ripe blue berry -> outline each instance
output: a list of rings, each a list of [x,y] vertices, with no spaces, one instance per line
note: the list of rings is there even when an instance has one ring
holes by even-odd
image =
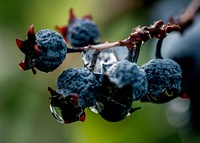
[[[153,59],[148,62],[141,67],[142,68],[145,70],[147,79],[148,81],[148,89],[147,94],[143,99],[142,97],[141,101],[146,102],[160,103],[164,103],[169,101],[173,99],[178,96],[179,96],[179,92],[181,91],[182,71],[179,65],[174,61],[170,59]]]
[[[85,68],[71,68],[62,72],[62,74],[58,77],[57,86],[59,92],[66,95],[73,93],[76,93],[79,97],[79,105],[81,108],[85,108],[91,106],[93,106],[95,102],[95,89],[98,85],[99,87],[99,82],[97,80],[95,75],[89,70]]]
[[[73,23],[69,25],[67,34],[67,38],[72,46],[77,47],[88,46],[86,45],[92,44],[90,45],[95,44],[98,39],[99,35],[99,31],[97,26],[94,22],[89,19],[80,19],[73,22]]]
[[[71,46],[78,47],[86,46],[90,44],[90,45],[93,44],[97,43],[99,36],[99,30],[95,22],[93,21],[91,16],[85,16],[82,18],[78,18],[74,15],[73,10],[74,9],[70,9],[70,16],[69,21],[67,25],[62,27],[56,27],[60,32],[66,40],[67,41],[69,42]]]
[[[132,113],[137,110],[141,108],[140,107],[136,108],[132,108],[132,100],[133,102],[132,90],[131,86],[128,85],[123,87],[124,88],[118,88],[114,83],[110,82],[109,77],[106,75],[102,75],[103,77],[101,80],[101,86],[96,90],[97,92],[95,93],[99,95],[97,96],[96,97],[96,103],[94,107],[93,105],[93,110],[95,109],[100,116],[104,119],[111,122],[117,122],[122,120],[131,115],[131,113]]]
[[[84,121],[86,116],[84,110],[87,107],[93,106],[95,105],[96,99],[95,88],[99,85],[98,81],[93,73],[87,69],[83,68],[71,68],[62,72],[62,73],[58,78],[57,85],[57,89],[55,92],[53,89],[49,88],[50,94],[51,92],[50,103],[50,108],[52,113],[57,120],[62,123],[71,123],[77,121]]]
[[[60,34],[49,29],[41,30],[35,35],[33,25],[29,27],[28,34],[28,39],[24,41],[20,40],[21,39],[16,39],[16,43],[19,48],[25,55],[25,60],[20,63],[19,65],[23,70],[27,70],[32,69],[33,73],[35,74],[36,72],[34,68],[36,68],[41,71],[45,72],[49,72],[53,71],[60,66],[64,60],[66,56],[67,50],[67,46],[65,41]]]
[[[101,85],[97,91],[98,97],[97,95],[96,103],[95,107],[101,117],[108,121],[113,122],[115,122],[120,121],[129,116],[135,111],[139,109],[140,109],[140,107],[136,108],[132,108],[132,102],[137,100],[144,96],[146,94],[147,88],[147,82],[146,75],[144,71],[139,69],[137,65],[126,60],[123,60],[119,62],[114,62],[114,64],[110,67],[108,69],[102,77],[101,80]]]
[[[146,74],[143,69],[139,68],[136,63],[129,62],[128,60],[123,60],[119,62],[117,62],[114,64],[108,69],[107,73],[109,76],[110,81],[116,85],[120,88],[122,88],[125,86],[130,85],[132,89],[133,93],[132,92],[133,99],[134,101],[139,99],[145,95],[147,91],[148,84],[147,81]]]

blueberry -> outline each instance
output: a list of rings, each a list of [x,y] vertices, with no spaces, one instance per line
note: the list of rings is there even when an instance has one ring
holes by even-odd
[[[141,68],[146,72],[146,76],[148,81],[148,88],[147,95],[142,98],[141,101],[146,102],[160,103],[164,103],[169,101],[173,99],[178,96],[181,90],[182,75],[182,71],[178,63],[170,59],[152,59],[147,63],[143,65],[142,66]]]
[[[40,50],[42,51],[40,55],[35,60],[35,66],[38,70],[46,72],[52,71],[56,69],[64,60],[66,56],[67,51],[67,47],[65,42],[61,35],[51,30],[40,30],[36,35],[36,41],[38,45]]]
[[[95,103],[95,90],[98,85],[99,87],[99,83],[94,74],[89,70],[85,68],[71,68],[62,72],[62,74],[58,77],[57,86],[58,89],[57,90],[59,93],[67,95],[72,93],[76,93],[78,95],[79,99],[79,106],[84,109],[85,108],[91,106],[93,106]]]
[[[90,15],[83,16],[82,18],[77,18],[74,13],[72,7],[70,10],[69,22],[64,26],[56,26],[56,28],[62,35],[69,44],[74,47],[81,47],[98,43],[99,35],[99,31],[98,27],[94,21],[92,21],[92,16]]]
[[[138,67],[136,63],[132,63],[127,60],[121,60],[123,61],[113,62],[113,64],[109,63],[109,67],[108,65],[106,69],[104,74],[98,74],[102,76],[98,82],[102,84],[99,86],[99,90],[97,87],[96,93],[99,96],[96,96],[96,104],[94,108],[95,108],[100,115],[100,116],[106,120],[111,122],[115,122],[120,121],[131,115],[136,110],[140,109],[140,107],[136,108],[132,108],[132,102],[138,100],[146,94],[147,88],[147,83],[146,74],[143,70]]]
[[[132,103],[133,99],[132,92],[133,94],[132,87],[129,85],[127,85],[122,88],[120,88],[110,81],[109,77],[107,75],[103,75],[101,74],[98,76],[102,76],[101,81],[101,86],[98,87],[96,91],[97,96],[96,97],[96,102],[95,106],[92,107],[92,110],[94,110],[104,119],[111,122],[117,122],[122,120],[129,116],[135,111],[139,109],[140,109],[140,107],[136,108],[132,108]]]
[[[23,41],[19,39],[16,39],[16,43],[20,50],[25,54],[25,58],[19,65],[23,70],[27,70],[31,69],[35,75],[36,71],[35,68],[36,68],[41,71],[45,72],[49,72],[53,71],[61,65],[64,60],[66,56],[67,50],[67,46],[65,41],[60,34],[49,29],[41,30],[35,35],[34,29],[33,25],[31,25],[28,30],[27,34],[28,38],[27,39]]]
[[[96,102],[96,97],[95,90],[99,85],[98,80],[94,74],[89,70],[85,68],[71,68],[62,72],[57,81],[57,89],[55,92],[53,89],[49,88],[50,94],[51,92],[50,101],[50,108],[52,113],[57,120],[58,121],[62,123],[71,123],[77,121],[84,121],[86,116],[84,110],[87,107],[94,106]]]
[[[99,31],[97,26],[96,23],[95,23],[89,19],[81,19],[77,20],[70,25],[68,27],[67,36],[66,34],[68,41],[69,39],[70,44],[75,47],[79,47],[95,44],[99,37]]]
[[[123,61],[116,62],[108,69],[107,73],[109,76],[110,81],[117,85],[119,88],[123,88],[125,86],[130,85],[132,89],[133,93],[132,92],[133,100],[137,100],[139,99],[146,94],[148,85],[147,81],[146,74],[143,69],[142,69],[135,63],[130,62],[127,60],[121,60]]]

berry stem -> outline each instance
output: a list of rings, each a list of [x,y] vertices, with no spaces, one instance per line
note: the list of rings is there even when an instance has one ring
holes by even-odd
[[[111,43],[107,42],[95,45],[89,45],[85,47],[84,47],[87,51],[89,49],[102,50],[114,47],[119,46],[120,46],[120,42],[118,40],[117,42],[113,42]]]
[[[133,49],[129,49],[127,58],[126,59],[131,62],[133,61],[133,58],[135,54]]]
[[[158,40],[156,47],[155,57],[158,59],[163,59],[161,52],[161,49],[163,41],[164,38],[162,38]]]
[[[85,50],[82,48],[76,48],[72,47],[74,48],[67,48],[67,53],[72,53],[83,52]]]
[[[131,62],[137,63],[137,61],[139,57],[140,50],[141,46],[141,44],[137,44],[135,49],[131,48],[133,49],[129,49],[128,56],[127,55],[127,60],[129,60]]]
[[[137,44],[136,48],[135,49],[135,54],[133,58],[133,62],[137,63],[138,57],[139,59],[140,47],[141,49],[141,44]]]

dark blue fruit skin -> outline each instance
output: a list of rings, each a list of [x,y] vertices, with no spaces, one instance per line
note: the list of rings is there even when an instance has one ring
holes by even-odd
[[[143,69],[139,68],[136,63],[129,62],[128,60],[123,60],[118,62],[117,62],[112,66],[108,69],[108,73],[110,81],[115,84],[120,88],[127,86],[131,85],[129,86],[133,89],[132,90],[133,101],[135,101],[139,99],[145,95],[147,91],[148,86],[147,77],[146,79],[146,74]]]
[[[109,77],[106,75],[99,74],[99,80],[101,84],[96,91],[96,93],[98,96],[96,98],[96,105],[94,106],[98,112],[101,117],[106,120],[111,122],[115,122],[123,120],[132,108],[132,100],[133,102],[132,93],[132,89],[130,86],[126,86],[122,88],[118,88],[114,83],[110,82]]]
[[[180,93],[181,89],[182,75],[182,71],[179,65],[174,61],[170,59],[152,59],[147,63],[141,66],[141,68],[143,68],[146,73],[147,78],[148,82],[148,88],[147,95],[150,95],[156,98],[158,96],[163,93],[167,90],[175,90]]]
[[[99,96],[96,96],[96,104],[94,107],[98,112],[101,117],[106,120],[110,122],[117,122],[122,120],[129,116],[135,111],[139,109],[140,109],[140,107],[136,108],[132,108],[133,97],[132,95],[133,93],[131,85],[126,85],[120,88],[115,84],[111,82],[108,76],[106,75],[99,74],[99,80],[101,84],[98,88],[97,87],[96,94]]]
[[[78,98],[79,106],[83,109],[87,107],[94,106],[96,99],[95,88],[100,85],[99,84],[98,80],[97,80],[95,75],[89,70],[85,68],[71,68],[62,72],[62,74],[58,77],[57,86],[58,87],[57,91],[58,93],[66,95],[74,93],[78,95],[79,99]]]
[[[108,68],[106,69],[104,74],[99,78],[100,80],[101,85],[97,91],[96,94],[98,94],[97,99],[96,97],[97,102],[96,107],[95,107],[102,118],[108,121],[112,122],[116,122],[120,121],[124,119],[135,111],[139,109],[140,109],[140,107],[136,108],[132,108],[132,102],[138,100],[146,94],[147,90],[147,83],[146,74],[143,70],[138,67],[136,63],[132,63],[127,60],[123,60],[118,62],[113,62],[113,64],[109,63]]]
[[[71,45],[71,46],[78,47],[86,46],[90,44],[90,45],[95,44],[99,37],[99,30],[96,24],[97,23],[95,23],[89,19],[80,19],[76,18],[68,25],[67,34],[66,36],[69,41]]]
[[[39,55],[34,59],[34,67],[35,67],[39,70],[44,72],[48,72],[53,71],[60,66],[66,57],[67,50],[67,46],[65,41],[62,36],[58,33],[48,29],[47,29],[39,31],[36,35],[36,41],[38,46],[41,51]]]
[[[200,133],[200,118],[199,114],[200,104],[200,91],[199,93],[200,85],[199,83],[200,79],[200,39],[199,41],[200,33],[200,27],[199,29],[200,21],[200,15],[198,14],[195,18],[193,23],[189,28],[185,30],[183,34],[175,33],[166,39],[163,46],[163,50],[164,56],[172,59],[175,61],[181,66],[183,79],[182,84],[182,88],[187,94],[190,100],[190,122],[184,127],[188,127],[193,131],[197,133]]]

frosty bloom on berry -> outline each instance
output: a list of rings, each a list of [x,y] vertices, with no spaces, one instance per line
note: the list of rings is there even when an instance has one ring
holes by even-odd
[[[90,44],[92,45],[93,44],[97,43],[97,42],[99,35],[99,31],[95,23],[89,19],[84,19],[80,20],[76,20],[76,22],[75,22],[68,27],[67,38],[72,46],[77,47],[86,46]]]
[[[20,50],[25,54],[25,58],[19,65],[23,70],[27,70],[31,69],[35,75],[36,71],[35,68],[36,68],[41,71],[45,72],[49,72],[53,71],[61,65],[66,56],[67,50],[67,46],[65,42],[65,41],[60,34],[51,30],[47,29],[41,30],[35,35],[33,25],[29,27],[28,34],[27,33],[28,38],[27,39],[23,41],[19,39],[16,39],[16,43]]]
[[[181,91],[182,71],[179,65],[174,61],[170,59],[155,59],[151,60],[142,66],[143,69],[145,70],[147,79],[148,81],[148,89],[147,94],[143,99],[142,97],[141,101],[146,102],[160,103],[164,103],[169,101],[173,99],[178,96],[179,96],[179,92]]]
[[[95,88],[99,85],[98,81],[95,76],[92,72],[85,68],[71,68],[62,72],[62,74],[58,77],[57,86],[57,90],[55,91],[49,88],[51,90],[49,90],[51,94],[50,101],[50,108],[52,113],[56,119],[60,122],[61,119],[62,123],[69,123],[77,121],[84,121],[86,116],[84,110],[85,108],[90,106],[94,106],[96,99]]]
[[[60,27],[58,26],[56,27],[60,32],[66,40],[67,41],[69,42],[71,46],[78,47],[86,46],[90,44],[91,45],[97,43],[99,36],[99,30],[95,22],[93,20],[92,22],[92,17],[89,15],[87,15],[81,18],[77,18],[74,14],[73,9],[70,9],[70,16],[68,24],[65,26]]]
[[[66,95],[68,94],[75,93],[79,96],[79,105],[82,107],[80,108],[85,108],[91,106],[93,106],[95,102],[95,89],[98,85],[99,87],[99,82],[97,80],[95,75],[89,70],[85,68],[71,68],[62,72],[62,73],[58,78],[57,84],[58,92],[59,92]]]
[[[115,84],[120,88],[122,88],[125,86],[130,85],[131,89],[132,87],[132,92],[133,100],[137,100],[144,96],[146,94],[148,86],[146,75],[146,74],[143,69],[139,68],[136,63],[133,63],[127,60],[123,60],[119,62],[116,62],[108,69],[107,73],[111,82]]]

